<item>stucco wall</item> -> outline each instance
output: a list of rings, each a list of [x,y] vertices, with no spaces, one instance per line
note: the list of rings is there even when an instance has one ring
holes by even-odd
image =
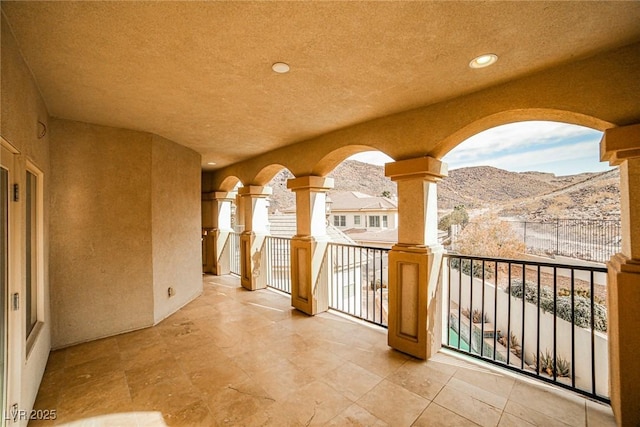
[[[192,150],[155,135],[152,144],[152,201],[154,322],[158,322],[182,306],[202,292],[201,228],[200,155]],[[169,286],[175,290],[175,294],[169,298],[168,291]]]
[[[149,326],[164,318],[201,293],[200,194],[200,155],[169,140],[147,133],[56,119],[51,119],[52,163],[56,165],[52,175],[52,248],[51,277],[54,313],[53,348],[61,347]],[[175,296],[169,297],[167,287],[175,288]]]
[[[48,267],[49,251],[49,176],[50,172],[49,135],[38,138],[38,120],[48,126],[49,117],[44,103],[7,25],[3,14],[1,24],[1,114],[0,135],[19,151],[14,167],[16,181],[23,185],[26,161],[32,162],[44,175],[44,193],[43,214],[44,218],[43,237],[43,318],[43,324],[28,355],[25,343],[24,310],[9,313],[16,327],[12,328],[8,348],[12,364],[9,374],[10,383],[9,396],[11,403],[17,403],[22,410],[32,408],[49,353],[51,342],[51,320],[49,300],[49,271]],[[18,283],[11,283],[9,293],[18,292],[24,296],[24,281],[21,276]],[[14,231],[24,236],[24,218],[19,221],[19,229]],[[20,201],[15,204],[17,210],[24,217],[24,204]],[[24,265],[24,254],[20,248],[21,257],[19,261],[20,266]],[[17,275],[22,276],[21,270]]]
[[[152,138],[151,134],[56,119],[51,119],[52,160],[55,166],[51,174],[52,197],[51,208],[51,272],[52,304],[54,317],[53,346],[59,347],[153,325],[151,190],[151,150]]]

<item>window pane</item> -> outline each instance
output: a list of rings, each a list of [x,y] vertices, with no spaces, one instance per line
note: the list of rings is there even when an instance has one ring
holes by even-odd
[[[360,225],[361,217],[359,215],[355,215],[357,216],[354,216],[354,225]]]

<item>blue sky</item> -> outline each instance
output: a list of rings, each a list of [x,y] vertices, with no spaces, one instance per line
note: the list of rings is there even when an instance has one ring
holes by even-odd
[[[541,121],[529,121],[499,126],[477,134],[463,142],[445,156],[443,160],[448,163],[450,170],[463,167],[487,165],[515,172],[531,171],[550,172],[559,176],[575,174],[583,172],[598,172],[610,169],[608,162],[599,162],[599,143],[603,132],[579,126],[562,123]],[[387,156],[379,152],[368,152],[355,155],[351,159],[376,164],[383,164],[392,160]]]

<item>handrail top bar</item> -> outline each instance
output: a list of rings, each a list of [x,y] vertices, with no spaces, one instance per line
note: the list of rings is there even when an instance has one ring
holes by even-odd
[[[334,242],[329,242],[330,245],[337,246],[350,247],[363,249],[376,250],[385,251],[383,252],[388,252],[391,250],[388,248],[384,248],[368,246],[358,245],[349,244]]]
[[[504,222],[536,223],[551,224],[557,221],[593,222],[612,222],[619,223],[622,221],[618,219],[594,219],[582,218],[584,219],[578,218],[567,218],[557,217],[559,218],[554,218],[546,220],[540,220],[536,221],[530,220],[506,219],[500,220]]]
[[[608,271],[606,267],[600,267],[577,265],[554,263],[534,261],[514,259],[493,257],[477,256],[473,255],[457,254],[449,252],[445,252],[443,256],[451,258],[469,259],[472,260],[517,264],[556,268],[590,271],[606,273]]]

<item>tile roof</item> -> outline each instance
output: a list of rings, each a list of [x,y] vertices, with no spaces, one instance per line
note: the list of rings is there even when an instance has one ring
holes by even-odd
[[[297,232],[296,227],[296,215],[284,214],[286,215],[269,215],[269,217],[271,236],[278,237],[290,238],[296,235]],[[330,223],[327,227],[327,233],[332,242],[346,244],[356,244],[355,241],[350,238],[344,233],[332,225]]]
[[[331,200],[331,210],[367,210],[374,209],[397,210],[397,202],[389,198],[378,196],[374,196],[354,191],[336,191],[328,193]]]

